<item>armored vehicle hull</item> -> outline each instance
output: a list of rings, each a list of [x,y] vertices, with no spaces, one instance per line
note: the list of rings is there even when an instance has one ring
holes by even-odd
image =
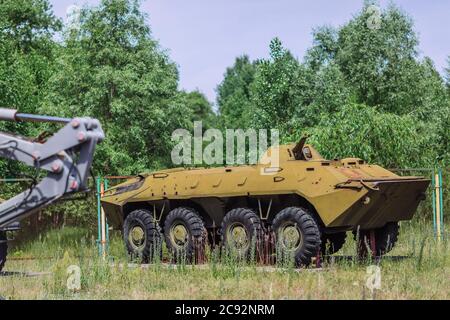
[[[192,241],[204,239],[208,234],[211,241],[230,247],[244,257],[249,254],[251,237],[258,239],[261,233],[273,231],[282,247],[293,254],[298,265],[307,264],[320,249],[324,254],[327,246],[330,253],[337,251],[345,240],[345,231],[360,231],[360,235],[367,235],[366,241],[373,241],[374,254],[384,254],[391,248],[398,235],[398,221],[411,219],[424,195],[430,181],[422,177],[409,177],[399,176],[377,165],[369,164],[357,157],[331,161],[323,159],[315,149],[303,140],[297,144],[269,148],[265,157],[278,153],[278,165],[260,163],[256,165],[214,168],[170,169],[137,176],[107,191],[101,201],[110,224],[119,229],[125,230],[124,238],[130,253],[139,254],[145,260],[155,253],[155,245],[165,240],[171,252],[191,257],[196,253]],[[368,237],[371,231],[378,235],[378,247],[373,237]],[[127,218],[137,212],[141,212],[138,218]],[[152,243],[150,243],[148,230],[152,231]]]

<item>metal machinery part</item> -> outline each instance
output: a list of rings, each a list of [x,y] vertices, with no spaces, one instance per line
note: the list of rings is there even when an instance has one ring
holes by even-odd
[[[0,120],[23,122],[48,122],[65,124],[62,128],[44,142],[34,142],[19,136],[0,132],[0,157],[21,162],[38,170],[47,171],[47,175],[37,184],[8,200],[0,204],[0,232],[13,231],[19,228],[19,221],[67,195],[87,191],[87,180],[90,170],[96,145],[104,139],[104,133],[98,120],[86,117],[74,118],[72,119],[19,113],[13,109],[0,108]]]

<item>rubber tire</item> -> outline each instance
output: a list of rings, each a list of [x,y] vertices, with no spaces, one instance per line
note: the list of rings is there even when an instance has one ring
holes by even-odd
[[[227,213],[222,221],[221,226],[221,241],[226,251],[235,253],[238,260],[249,260],[252,256],[256,257],[257,251],[257,246],[260,244],[262,236],[262,225],[260,219],[256,213],[252,209],[246,208],[237,208],[231,210]],[[247,241],[249,242],[249,246],[246,250],[238,252],[232,248],[228,245],[227,232],[227,228],[234,223],[240,223],[245,228],[247,235]],[[253,253],[253,249],[255,249]]]
[[[338,233],[326,234],[322,234],[321,241],[321,253],[323,256],[326,255],[331,255],[337,252],[342,248],[345,243],[347,234],[346,232],[340,232]]]
[[[124,240],[128,254],[130,255],[132,259],[139,258],[142,263],[148,263],[157,258],[162,259],[162,236],[160,228],[150,211],[143,209],[138,209],[131,212],[126,218],[124,222],[123,233]],[[138,224],[143,228],[146,238],[144,248],[137,252],[129,242],[128,235],[132,227]]]
[[[0,272],[1,272],[6,262],[6,261],[8,246],[7,242],[4,242],[0,243]],[[6,233],[4,232],[0,232],[0,240],[3,241],[7,240]]]
[[[174,261],[177,262],[182,261],[184,258],[186,262],[193,262],[197,254],[204,254],[205,250],[207,232],[205,226],[201,217],[194,209],[186,207],[179,207],[170,211],[167,216],[164,223],[164,234],[167,247],[172,254]],[[181,221],[187,229],[189,236],[187,245],[182,249],[175,247],[170,238],[170,228],[175,221]],[[201,252],[197,252],[199,248]]]
[[[296,207],[287,207],[279,212],[274,219],[272,224],[278,243],[279,239],[279,234],[278,230],[282,225],[284,223],[288,221],[293,222],[297,225],[298,229],[303,235],[303,244],[301,247],[297,248],[294,254],[295,263],[297,267],[306,267],[311,263],[311,259],[317,255],[320,249],[321,243],[321,235],[320,230],[315,220],[306,208]],[[279,252],[281,256],[285,256],[286,252]],[[280,246],[276,245],[277,249]]]
[[[375,256],[378,257],[385,255],[393,249],[398,239],[399,231],[399,226],[398,222],[389,222],[384,226],[380,228],[374,229],[375,233]],[[357,239],[357,232],[354,232],[354,237],[357,242],[357,249],[358,257],[363,258],[367,257],[367,245],[371,248],[370,234],[370,230],[361,230],[359,233],[359,239]]]

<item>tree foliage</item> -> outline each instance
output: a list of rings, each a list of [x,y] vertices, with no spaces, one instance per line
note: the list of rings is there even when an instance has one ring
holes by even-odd
[[[304,74],[301,66],[288,50],[283,47],[279,38],[274,38],[270,44],[270,59],[263,59],[259,61],[255,79],[251,86],[251,100],[254,108],[251,120],[251,124],[258,128],[269,128],[274,124],[284,132],[288,132],[292,126],[292,122],[297,106],[301,105],[303,96],[302,91],[302,86],[305,82]]]
[[[417,166],[427,167],[437,159],[436,149],[430,148],[433,139],[427,132],[428,128],[422,123],[418,124],[416,118],[410,115],[397,115],[380,111],[374,107],[355,104],[344,105],[335,115],[328,114],[321,119],[318,125],[311,130],[312,135],[310,141],[322,151],[322,155],[329,159],[342,158],[355,155],[371,163],[378,162],[389,168],[401,168],[410,167],[412,162]]]
[[[294,58],[276,37],[270,44],[270,58],[260,60],[254,64],[256,69],[253,82],[232,90],[237,91],[249,88],[248,101],[240,110],[251,110],[252,118],[246,120],[242,127],[280,128],[283,142],[297,140],[303,133],[310,133],[324,155],[357,156],[385,165],[410,166],[433,166],[437,160],[445,165],[450,157],[449,142],[449,111],[450,97],[445,81],[436,70],[431,59],[427,57],[420,59],[417,54],[418,40],[412,19],[398,7],[391,5],[380,11],[380,23],[376,28],[370,27],[368,21],[373,13],[369,8],[374,2],[365,2],[363,9],[347,23],[339,28],[325,26],[313,29],[313,45],[307,51],[303,61]],[[227,105],[218,99],[220,111]],[[241,111],[234,107],[233,112],[239,117]],[[417,146],[429,148],[427,152],[420,151]],[[229,112],[223,112],[223,117],[228,117]],[[358,138],[353,141],[349,136]]]
[[[108,138],[99,147],[95,160],[96,168],[104,173],[115,174],[130,174],[161,166],[170,165],[171,132],[177,128],[189,126],[192,111],[187,106],[177,89],[178,79],[178,72],[175,65],[152,37],[144,16],[139,9],[139,1],[111,0],[103,0],[98,8],[81,10],[80,29],[69,30],[64,41],[64,49],[57,62],[59,71],[52,75],[50,82],[51,88],[47,95],[45,111],[54,114],[68,116],[87,115],[98,118],[101,122]]]
[[[250,85],[254,80],[256,68],[256,62],[251,62],[247,55],[242,55],[244,56],[237,57],[232,67],[227,68],[223,81],[217,86],[217,102],[219,107],[220,117],[220,123],[223,128],[243,128],[247,126],[252,113],[251,108],[252,105],[250,101]]]
[[[393,5],[381,12],[379,28],[369,28],[367,24],[371,13],[368,1],[361,12],[348,23],[337,30],[332,28],[319,28],[314,34],[314,45],[308,52],[306,60],[311,67],[316,69],[333,61],[337,64],[353,94],[356,102],[379,108],[386,111],[398,114],[406,114],[415,113],[422,119],[428,117],[445,103],[445,91],[443,87],[443,80],[435,69],[432,60],[427,58],[420,62],[417,52],[418,39],[413,27],[413,21],[409,16]]]
[[[52,38],[61,27],[61,23],[52,13],[46,0],[19,1],[11,0],[2,0],[0,8],[0,94],[0,105],[16,108],[20,108],[24,112],[35,111],[41,102],[46,83],[54,69],[52,61],[55,56],[57,45]]]
[[[192,128],[192,121],[202,120],[205,128],[217,126],[224,128],[280,128],[283,141],[298,139],[302,133],[310,133],[325,154],[331,154],[325,148],[332,144],[343,145],[333,132],[371,132],[364,144],[375,153],[344,146],[337,154],[366,157],[382,164],[423,165],[435,161],[447,162],[449,158],[449,70],[444,78],[437,72],[431,59],[418,57],[418,39],[412,19],[398,7],[391,5],[380,11],[380,25],[371,29],[367,22],[373,12],[367,9],[374,3],[366,0],[361,11],[341,27],[324,26],[313,29],[313,42],[302,60],[296,59],[277,37],[270,42],[270,58],[251,61],[247,55],[237,57],[233,65],[226,70],[223,81],[217,87],[218,117],[212,110],[212,106],[199,91],[187,92],[178,90],[178,70],[167,54],[152,37],[150,28],[137,0],[102,0],[99,6],[82,8],[79,23],[63,29],[61,42],[55,41],[55,36],[61,29],[61,21],[56,19],[47,0],[18,1],[4,0],[0,9],[1,44],[0,75],[0,103],[27,112],[37,112],[70,117],[83,115],[100,118],[108,137],[96,154],[95,167],[99,172],[113,174],[133,173],[170,165],[171,133],[176,128]],[[384,152],[377,157],[375,152],[380,146],[377,141],[384,141],[383,132],[409,133],[412,139],[402,138],[403,147],[383,142]],[[434,152],[409,158],[409,162],[396,160],[407,154],[406,150],[416,150],[419,141],[426,141]],[[25,135],[35,135],[39,132],[33,125],[1,123],[2,129],[15,131]]]
[[[53,59],[58,46],[53,40],[54,34],[60,30],[61,23],[50,10],[50,6],[46,0],[34,0],[30,1],[20,0],[2,0],[0,7],[0,106],[10,108],[19,109],[23,112],[35,112],[41,104],[46,91],[46,84],[54,69]],[[2,121],[0,125],[0,130],[10,132],[10,131],[27,136],[35,136],[38,131],[34,126],[27,123],[11,123]],[[24,170],[18,163],[0,160],[0,170],[3,176],[13,176]]]
[[[216,114],[213,112],[211,103],[207,99],[204,94],[197,90],[190,92],[181,91],[181,95],[184,100],[183,102],[191,112],[191,122],[198,121],[202,121],[202,125],[204,129],[213,128],[217,126],[217,121]]]

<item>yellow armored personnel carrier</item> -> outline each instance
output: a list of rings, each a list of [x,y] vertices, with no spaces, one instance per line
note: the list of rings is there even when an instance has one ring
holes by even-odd
[[[254,253],[255,245],[267,232],[274,232],[277,249],[294,257],[297,265],[306,265],[319,253],[335,253],[344,244],[347,231],[358,231],[358,240],[370,245],[361,247],[371,248],[373,254],[382,255],[391,249],[398,237],[398,221],[411,219],[420,201],[424,199],[429,180],[422,177],[411,177],[399,176],[377,165],[369,164],[358,158],[348,158],[337,160],[326,160],[303,138],[298,144],[284,145],[269,148],[267,154],[279,151],[279,165],[260,163],[246,166],[184,169],[178,168],[139,175],[107,191],[102,199],[102,204],[111,225],[122,230],[128,252],[147,261],[153,256],[161,254],[161,245],[164,238],[168,248],[174,255],[192,259],[206,238],[236,252],[241,257],[247,257]]]

